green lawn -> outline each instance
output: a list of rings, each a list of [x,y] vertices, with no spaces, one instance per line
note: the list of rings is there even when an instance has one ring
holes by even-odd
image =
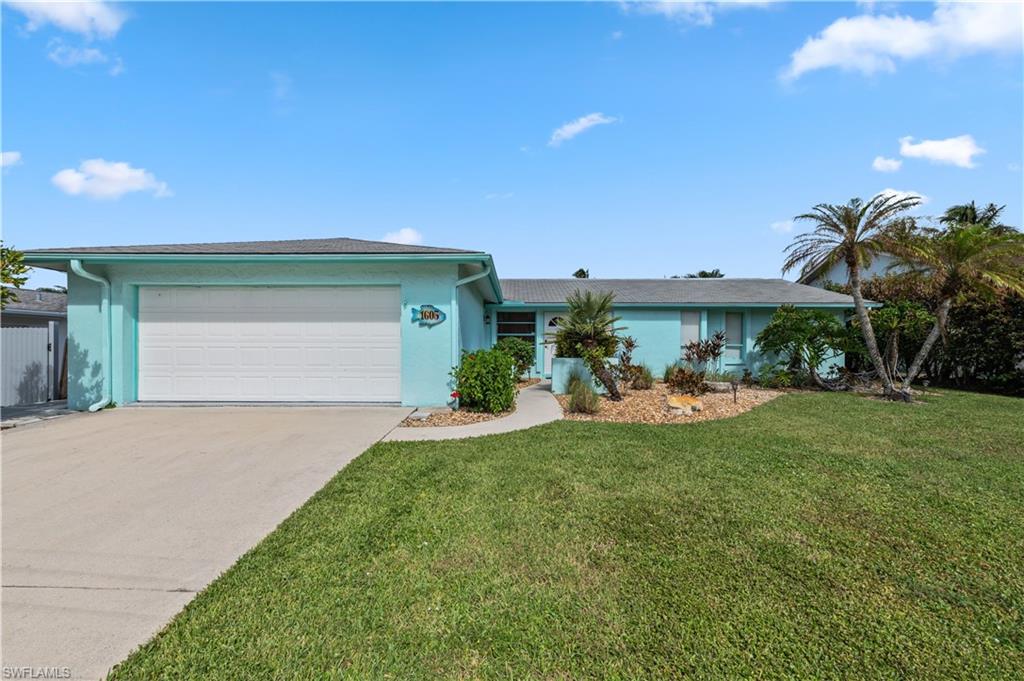
[[[736,419],[683,426],[632,426],[562,422],[512,434],[468,441],[377,445],[358,459],[187,607],[161,634],[114,671],[117,678],[566,678],[734,677],[1022,677],[1024,661],[1024,400],[949,392],[910,406],[837,393],[789,395]]]

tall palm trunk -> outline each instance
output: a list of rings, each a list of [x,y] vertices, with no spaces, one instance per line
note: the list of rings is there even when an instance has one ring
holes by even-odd
[[[854,300],[855,310],[861,327],[862,333],[869,356],[883,384],[884,395],[891,398],[895,390],[892,379],[879,350],[868,312],[862,295],[859,268],[856,262],[847,262],[852,296]]]
[[[902,391],[908,394],[912,381],[916,378],[932,348],[939,338],[945,332],[949,312],[953,302],[952,298],[945,298],[936,312],[936,319],[932,329],[915,357],[902,384]]]

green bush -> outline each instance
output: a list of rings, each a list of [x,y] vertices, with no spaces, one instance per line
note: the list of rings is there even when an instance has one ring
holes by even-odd
[[[515,363],[516,376],[521,377],[528,372],[535,362],[535,350],[533,344],[521,338],[515,337],[504,337],[497,342],[496,347],[512,357]]]
[[[487,350],[479,350],[471,353],[464,352],[459,366],[452,370],[452,375],[455,380],[455,391],[452,395],[460,400],[460,406],[472,411],[499,413],[511,409],[515,401],[516,389],[515,361],[511,355],[497,348]]]
[[[575,413],[594,414],[598,413],[600,406],[600,398],[596,391],[583,380],[578,380],[572,383],[572,388],[569,395],[568,406],[569,411]]]
[[[654,377],[649,367],[640,364],[631,384],[632,389],[637,390],[647,390],[652,388],[654,383]]]
[[[664,367],[662,375],[662,381],[666,383],[670,381],[673,374],[679,365],[678,362],[668,364]]]
[[[672,391],[696,396],[707,392],[708,387],[705,381],[705,376],[704,372],[696,371],[687,366],[676,366],[671,373],[666,381],[669,387]]]
[[[758,384],[763,387],[776,389],[792,387],[800,381],[801,378],[783,364],[777,364],[762,371],[757,378]]]
[[[571,394],[577,386],[582,385],[587,386],[587,381],[583,374],[578,369],[574,369],[570,374],[566,384],[567,392]]]

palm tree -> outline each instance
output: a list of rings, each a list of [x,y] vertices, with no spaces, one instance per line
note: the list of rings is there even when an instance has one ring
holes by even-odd
[[[614,325],[621,319],[613,314],[614,295],[610,292],[596,294],[590,291],[582,292],[576,290],[566,301],[568,312],[559,318],[555,333],[556,355],[563,357],[582,357],[593,374],[604,385],[610,400],[617,401],[622,399],[614,377],[603,361],[615,354],[619,343],[618,333],[622,329]]]
[[[939,222],[945,225],[981,225],[999,231],[1005,231],[1010,228],[999,221],[999,218],[1006,206],[997,206],[991,203],[979,210],[973,200],[968,204],[961,204],[952,206],[945,211],[943,215],[939,218]]]
[[[953,224],[944,230],[917,236],[893,245],[892,251],[911,272],[928,276],[938,292],[940,302],[935,314],[934,325],[911,364],[901,386],[902,393],[908,394],[912,382],[919,373],[932,348],[941,336],[945,337],[949,313],[955,301],[971,289],[990,294],[1009,291],[1024,295],[1024,235],[1009,227],[994,222],[999,213],[997,209],[987,224]]]
[[[891,398],[896,394],[893,379],[881,356],[861,290],[860,268],[869,266],[875,256],[886,250],[890,232],[906,228],[904,212],[920,204],[921,200],[916,196],[899,196],[891,194],[880,194],[865,202],[858,198],[851,199],[846,205],[817,204],[810,212],[796,216],[796,220],[811,222],[815,226],[812,231],[798,235],[786,249],[787,257],[782,270],[784,274],[799,265],[804,275],[841,263],[846,265],[856,312],[869,356],[882,382],[885,396]]]

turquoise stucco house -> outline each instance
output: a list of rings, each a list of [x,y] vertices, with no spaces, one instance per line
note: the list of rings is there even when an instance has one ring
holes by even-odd
[[[565,311],[565,298],[576,289],[613,292],[624,332],[640,343],[634,358],[658,371],[679,358],[683,344],[725,329],[729,341],[722,368],[740,374],[745,367],[756,373],[767,360],[756,353],[753,340],[780,304],[827,309],[842,317],[853,307],[851,297],[779,279],[498,279],[491,255],[478,251],[333,238],[278,241],[45,249],[26,252],[27,264],[68,273],[68,399],[72,409],[98,409],[111,402],[287,402],[388,403],[437,407],[450,402],[450,372],[463,351],[491,347],[500,337],[517,336],[532,342],[536,351],[535,376],[551,376],[552,348],[544,339]]]

